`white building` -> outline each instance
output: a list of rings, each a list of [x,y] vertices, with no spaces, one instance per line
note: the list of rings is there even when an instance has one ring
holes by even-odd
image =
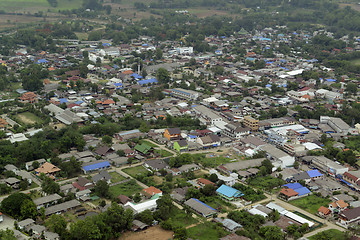
[[[235,184],[238,178],[238,174],[236,173],[230,173],[230,176],[225,176],[220,174],[217,170],[213,169],[212,169],[208,172],[211,174],[216,174],[219,180],[220,180],[224,181],[225,185],[232,186]]]

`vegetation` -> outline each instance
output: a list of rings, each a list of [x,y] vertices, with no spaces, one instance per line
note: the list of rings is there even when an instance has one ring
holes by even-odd
[[[222,227],[214,223],[209,222],[205,222],[194,227],[187,229],[188,238],[189,237],[193,239],[206,240],[216,240],[227,235],[229,233],[225,231]]]
[[[346,233],[340,231],[336,229],[330,229],[318,233],[308,238],[311,240],[330,240],[345,239],[349,239],[346,234]]]
[[[316,214],[320,206],[326,206],[326,208],[331,201],[329,199],[325,198],[319,197],[313,194],[313,195],[308,196],[290,201],[289,203],[290,203],[296,206],[313,214]]]
[[[277,188],[281,186],[286,183],[285,181],[280,178],[275,178],[271,176],[263,176],[265,177],[257,176],[259,177],[251,178],[248,180],[247,181],[249,185],[255,187],[259,189],[263,189],[267,191],[271,191],[275,188]]]
[[[130,181],[120,184],[119,184],[109,187],[109,193],[115,198],[119,196],[120,194],[125,195],[130,197],[131,196],[136,193],[141,191],[143,188],[138,185],[135,180],[130,180]]]

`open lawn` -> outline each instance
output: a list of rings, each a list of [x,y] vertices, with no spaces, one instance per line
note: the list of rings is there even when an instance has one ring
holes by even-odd
[[[39,123],[41,124],[43,122],[41,118],[40,118],[34,114],[30,112],[24,112],[16,115],[14,116],[18,119],[23,123],[26,124],[32,124]]]
[[[318,233],[310,237],[307,238],[310,240],[323,239],[336,240],[341,239],[345,239],[345,233],[340,231],[336,229],[331,229],[321,232]]]
[[[219,156],[215,157],[205,157],[202,159],[200,161],[201,164],[206,167],[213,167],[213,168],[218,166],[219,165],[231,162],[232,158],[229,158],[225,156]]]
[[[121,194],[128,196],[130,196],[136,193],[141,191],[143,188],[136,183],[135,180],[131,180],[131,181],[120,184],[113,186],[112,185],[109,189],[110,194],[114,196],[115,197],[119,196]]]
[[[137,167],[132,167],[124,169],[122,171],[128,174],[133,177],[134,177],[139,174],[141,174],[148,171],[145,167],[141,166],[135,166]]]
[[[159,146],[151,142],[146,140],[147,139],[143,139],[139,141],[140,144],[144,143],[148,145],[148,146],[155,147],[155,148]]]
[[[166,150],[162,149],[156,149],[155,148],[154,153],[160,156],[161,157],[169,157],[174,155],[170,152]]]
[[[111,183],[116,183],[124,180],[127,179],[118,173],[114,171],[115,172],[109,172],[109,173],[111,177]]]
[[[5,11],[6,12],[28,13],[26,12],[34,13],[40,11],[48,10],[56,12],[59,10],[73,9],[81,7],[83,0],[58,0],[58,6],[55,8],[50,6],[50,5],[47,0],[0,0],[0,9]]]
[[[226,236],[230,232],[226,232],[222,227],[216,225],[215,223],[206,222],[187,229],[188,237],[192,239],[205,240],[217,240],[222,237]]]
[[[320,206],[329,206],[327,205],[331,202],[329,199],[316,196],[317,195],[312,195],[298,199],[290,201],[289,202],[289,203],[294,205],[309,212],[313,214],[316,214]]]
[[[350,61],[351,64],[357,66],[359,66],[360,64],[360,58],[356,59],[354,59]]]
[[[198,222],[198,220],[197,220],[190,215],[186,214],[184,211],[179,209],[180,208],[175,207],[171,212],[171,216],[169,220],[170,221],[172,226],[176,228],[179,227],[185,227],[189,226]]]
[[[123,234],[121,234],[123,235],[117,239],[120,240],[165,240],[172,239],[173,237],[174,232],[162,229],[159,225],[155,226],[152,226],[143,231],[135,232],[129,231]]]
[[[264,177],[257,177],[249,180],[248,183],[249,185],[257,188],[263,190],[271,191],[276,192],[277,190],[276,188],[280,187],[287,182],[279,178],[275,178],[271,176],[266,176]]]

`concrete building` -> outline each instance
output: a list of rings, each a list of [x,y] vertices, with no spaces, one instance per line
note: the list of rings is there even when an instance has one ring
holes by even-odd
[[[245,116],[243,120],[244,125],[247,127],[248,127],[253,131],[258,131],[259,129],[259,120],[252,118],[254,117],[249,116]]]

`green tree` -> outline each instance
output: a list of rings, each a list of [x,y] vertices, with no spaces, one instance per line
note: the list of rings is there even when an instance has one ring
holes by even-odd
[[[4,199],[1,203],[1,211],[8,214],[13,217],[16,218],[21,218],[22,214],[21,211],[22,205],[25,200],[31,200],[29,196],[23,193],[14,193]]]
[[[260,235],[266,238],[264,239],[271,240],[282,240],[284,239],[284,235],[279,227],[275,226],[264,226],[266,227],[261,227],[259,231],[259,235]]]
[[[108,183],[104,180],[101,180],[97,182],[94,189],[95,189],[95,193],[100,197],[109,197],[109,187]]]
[[[50,178],[46,176],[45,175],[41,185],[42,189],[42,191],[48,194],[60,193],[60,185],[54,181]]]
[[[102,137],[102,142],[106,144],[111,145],[112,143],[112,137],[108,135],[106,135]]]
[[[0,239],[5,240],[15,240],[17,239],[14,234],[14,233],[11,229],[7,229],[5,230],[0,230]]]
[[[20,217],[23,219],[30,218],[35,219],[38,214],[36,205],[35,204],[32,200],[28,199],[25,199],[22,203],[20,211],[22,216]]]
[[[50,217],[46,222],[46,227],[50,229],[52,231],[58,234],[62,237],[67,233],[66,227],[67,229],[67,223],[65,219],[62,215],[52,214]]]
[[[100,230],[97,225],[95,225],[93,221],[87,219],[86,221],[84,220],[79,220],[70,225],[70,235],[71,239],[77,240],[81,240],[86,239],[93,240],[102,239],[102,235]]]
[[[169,82],[170,80],[170,75],[168,71],[164,68],[159,68],[157,71],[156,75],[157,79],[160,83],[165,83],[165,84]]]

